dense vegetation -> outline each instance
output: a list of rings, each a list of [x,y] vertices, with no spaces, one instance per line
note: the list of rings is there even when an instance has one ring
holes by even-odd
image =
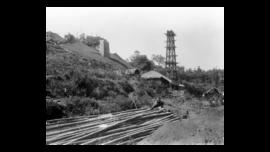
[[[142,80],[136,76],[125,76],[119,75],[114,71],[118,69],[111,64],[87,57],[75,52],[67,52],[59,45],[47,43],[46,52],[46,96],[50,98],[46,101],[47,119],[51,119],[83,115],[91,115],[107,113],[136,108],[132,101],[134,96],[137,98],[136,103],[137,108],[147,106],[151,106],[154,97],[167,95],[169,93],[166,85],[160,85],[159,83]],[[199,97],[201,96],[203,92],[212,87],[216,87],[224,91],[224,70],[215,69],[206,71],[202,70],[199,68],[193,70],[182,67],[177,67],[178,76],[176,82],[184,84],[186,89],[192,96]],[[139,51],[135,51],[135,53],[131,56],[129,61],[130,65],[139,69],[143,72],[151,70],[155,70],[166,76],[166,71],[164,68],[164,58],[160,55],[153,55],[152,60],[148,59],[146,55],[141,55]],[[79,38],[89,45],[97,45],[97,42],[95,38],[88,36],[82,36]],[[65,43],[72,43],[78,39],[69,34],[65,36]],[[58,102],[51,101],[56,98]]]
[[[62,104],[58,104],[50,99],[46,100],[47,114],[47,119],[53,119],[65,116],[73,116],[82,115],[99,114],[112,112],[125,110],[134,108],[134,105],[129,97],[130,92],[135,92],[135,95],[139,95],[138,97],[137,108],[145,106],[149,106],[153,103],[150,95],[154,96],[145,85],[138,83],[139,82],[136,77],[131,79],[119,75],[114,72],[114,68],[109,64],[99,62],[94,60],[90,60],[87,58],[73,52],[65,52],[61,47],[48,44],[46,52],[46,96],[52,99],[56,99]]]
[[[176,83],[179,83],[184,84],[185,88],[188,92],[196,97],[201,97],[202,93],[213,87],[215,87],[221,90],[222,92],[224,89],[224,70],[220,69],[216,69],[208,70],[207,71],[203,70],[199,67],[195,69],[186,69],[182,67],[177,66],[177,76]],[[166,58],[161,55],[154,55],[152,56],[152,60],[149,60],[145,55],[141,55],[139,51],[135,51],[133,55],[131,56],[130,60],[130,64],[139,69],[143,71],[155,70],[166,76],[168,74],[167,73],[164,67],[165,65],[165,59]]]

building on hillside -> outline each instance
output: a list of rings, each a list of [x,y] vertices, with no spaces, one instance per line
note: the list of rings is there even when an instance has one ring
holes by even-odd
[[[99,45],[95,48],[98,50],[99,50],[100,54],[104,57],[110,58],[110,53],[109,42],[108,41],[104,39],[100,39],[99,41]]]
[[[151,71],[147,72],[141,75],[141,78],[148,80],[154,81],[158,82],[156,81],[159,81],[159,84],[164,84],[170,86],[172,89],[177,90],[181,90],[185,87],[183,86],[185,85],[177,83],[173,81],[167,77],[155,71]]]
[[[154,81],[156,80],[162,82],[160,83],[171,84],[172,82],[172,80],[167,77],[163,75],[158,72],[154,71],[150,71],[148,72],[147,72],[141,75],[141,78],[148,80],[154,80]]]

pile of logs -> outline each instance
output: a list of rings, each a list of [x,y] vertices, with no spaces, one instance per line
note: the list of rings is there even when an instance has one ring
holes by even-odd
[[[179,118],[172,113],[160,110],[138,109],[134,109],[132,110],[124,111],[115,113],[96,116],[86,116],[70,118],[58,119],[47,121],[46,128],[46,144],[49,145],[118,145],[135,144],[148,136],[163,124],[168,122],[177,121]]]

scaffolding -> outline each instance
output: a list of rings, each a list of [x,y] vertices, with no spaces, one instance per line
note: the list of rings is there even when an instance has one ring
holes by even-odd
[[[176,34],[171,30],[170,30],[165,33],[166,37],[167,35],[166,48],[166,56],[165,67],[169,78],[173,80],[176,80],[177,75],[176,71],[176,67],[177,63],[176,60],[175,47],[176,49],[175,45],[175,41],[174,36],[176,36]]]

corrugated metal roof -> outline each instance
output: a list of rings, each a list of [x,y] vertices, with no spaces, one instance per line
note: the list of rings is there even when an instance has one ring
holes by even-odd
[[[141,75],[142,78],[147,79],[149,79],[160,78],[158,79],[162,78],[166,80],[170,83],[172,83],[172,80],[171,80],[165,76],[155,71],[151,71],[147,72]]]

